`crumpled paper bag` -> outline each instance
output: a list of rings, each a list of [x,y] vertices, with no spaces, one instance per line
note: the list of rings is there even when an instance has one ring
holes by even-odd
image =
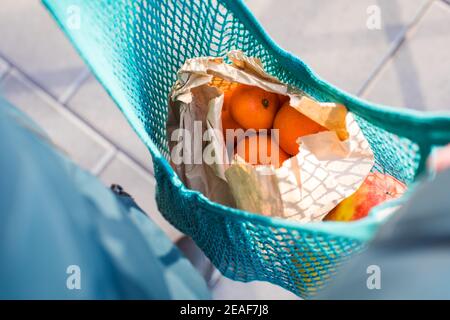
[[[319,221],[341,201],[356,191],[369,173],[374,163],[374,155],[352,114],[342,105],[331,103],[319,103],[308,97],[305,93],[283,83],[266,73],[258,59],[246,57],[241,51],[232,51],[227,55],[232,64],[227,64],[221,58],[201,57],[187,60],[178,73],[178,79],[171,91],[167,127],[172,166],[187,187],[200,191],[211,200],[255,213],[306,222]],[[224,97],[221,88],[236,82],[256,86],[268,91],[289,96],[291,106],[329,130],[312,135],[299,138],[299,153],[287,161],[278,170],[271,166],[253,166],[236,156],[229,155],[222,133],[221,112]],[[205,154],[209,155],[205,162]]]

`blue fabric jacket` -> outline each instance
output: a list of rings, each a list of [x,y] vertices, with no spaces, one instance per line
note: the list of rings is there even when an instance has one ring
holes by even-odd
[[[94,177],[79,168],[57,151],[46,138],[41,130],[16,109],[0,98],[0,299],[208,299],[210,295],[203,279],[157,226],[126,196],[118,196],[104,186]]]

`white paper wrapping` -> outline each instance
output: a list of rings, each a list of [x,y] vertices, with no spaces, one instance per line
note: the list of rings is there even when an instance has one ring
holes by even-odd
[[[228,55],[233,64],[225,64],[222,59],[212,58],[198,58],[188,60],[178,73],[178,80],[170,94],[170,109],[167,128],[172,165],[183,181],[188,187],[200,191],[213,201],[243,209],[251,212],[305,222],[319,221],[341,201],[356,191],[370,171],[374,163],[374,157],[369,145],[353,116],[344,106],[333,103],[319,103],[308,97],[304,93],[282,83],[275,78],[265,73],[258,60],[246,57],[240,51],[232,51]],[[271,92],[288,95],[292,106],[302,113],[330,130],[299,138],[299,153],[284,163],[281,168],[275,169],[270,166],[252,166],[236,156],[230,161],[222,135],[221,112],[223,101],[223,93],[211,83],[219,78],[229,82],[236,82],[256,86]],[[181,136],[177,129],[183,129],[192,134]],[[177,156],[179,149],[183,149],[183,161]],[[205,161],[204,154],[210,154],[209,160]]]

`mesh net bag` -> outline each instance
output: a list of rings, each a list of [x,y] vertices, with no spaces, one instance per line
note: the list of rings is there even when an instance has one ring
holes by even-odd
[[[298,58],[278,47],[269,37],[242,2],[238,0],[43,0],[46,6],[149,149],[152,156],[157,187],[156,197],[159,210],[170,223],[193,239],[218,269],[227,277],[240,281],[262,280],[277,284],[303,297],[308,297],[324,286],[344,261],[363,248],[383,220],[377,214],[381,206],[374,209],[367,218],[354,222],[326,222],[303,224],[253,214],[211,202],[200,193],[186,188],[168,164],[169,149],[166,136],[167,98],[176,77],[176,72],[188,58],[203,56],[223,56],[232,49],[241,49],[246,55],[260,58],[267,72],[285,82],[302,90],[319,101],[332,101],[344,104],[354,115],[370,144],[375,156],[376,163],[373,170],[389,174],[409,185],[418,174],[424,171],[426,158],[433,147],[450,142],[450,117],[393,109],[368,103],[339,90],[318,77]]]

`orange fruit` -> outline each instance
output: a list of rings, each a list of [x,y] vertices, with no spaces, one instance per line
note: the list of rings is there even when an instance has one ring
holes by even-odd
[[[277,113],[274,120],[273,128],[279,130],[279,144],[284,151],[291,155],[297,155],[299,146],[295,141],[300,137],[316,133],[327,130],[327,129],[317,123],[304,115],[289,105],[289,102],[286,102]]]
[[[224,139],[226,139],[226,130],[230,129],[237,130],[235,129],[239,129],[243,128],[231,117],[229,110],[229,106],[231,98],[236,87],[236,84],[234,83],[227,89],[223,91],[224,97],[224,101],[223,103],[221,116]],[[237,138],[235,137],[234,139],[236,143]]]
[[[233,95],[234,89],[235,91],[236,86],[231,86],[231,87],[223,92],[224,94],[224,103],[223,101],[222,111],[227,110],[229,109],[229,105],[232,97]]]
[[[282,105],[290,100],[289,96],[280,94],[277,95],[279,100],[279,105],[282,106]]]
[[[279,106],[277,94],[268,92],[258,87],[239,84],[234,91],[229,106],[232,118],[245,129],[270,129],[272,126],[274,118]]]
[[[236,153],[248,163],[255,165],[268,165],[272,164],[275,168],[279,168],[283,162],[289,159],[289,155],[279,147],[273,139],[269,136],[265,134],[256,134],[249,136],[247,136],[239,141],[236,148]],[[278,157],[276,158],[276,154],[272,154],[272,147],[277,148],[278,153]],[[261,146],[263,149],[259,150]]]
[[[226,135],[226,130],[229,129],[234,129],[232,130],[240,129],[241,127],[231,116],[229,110],[222,110],[221,118],[222,120],[223,134]]]

